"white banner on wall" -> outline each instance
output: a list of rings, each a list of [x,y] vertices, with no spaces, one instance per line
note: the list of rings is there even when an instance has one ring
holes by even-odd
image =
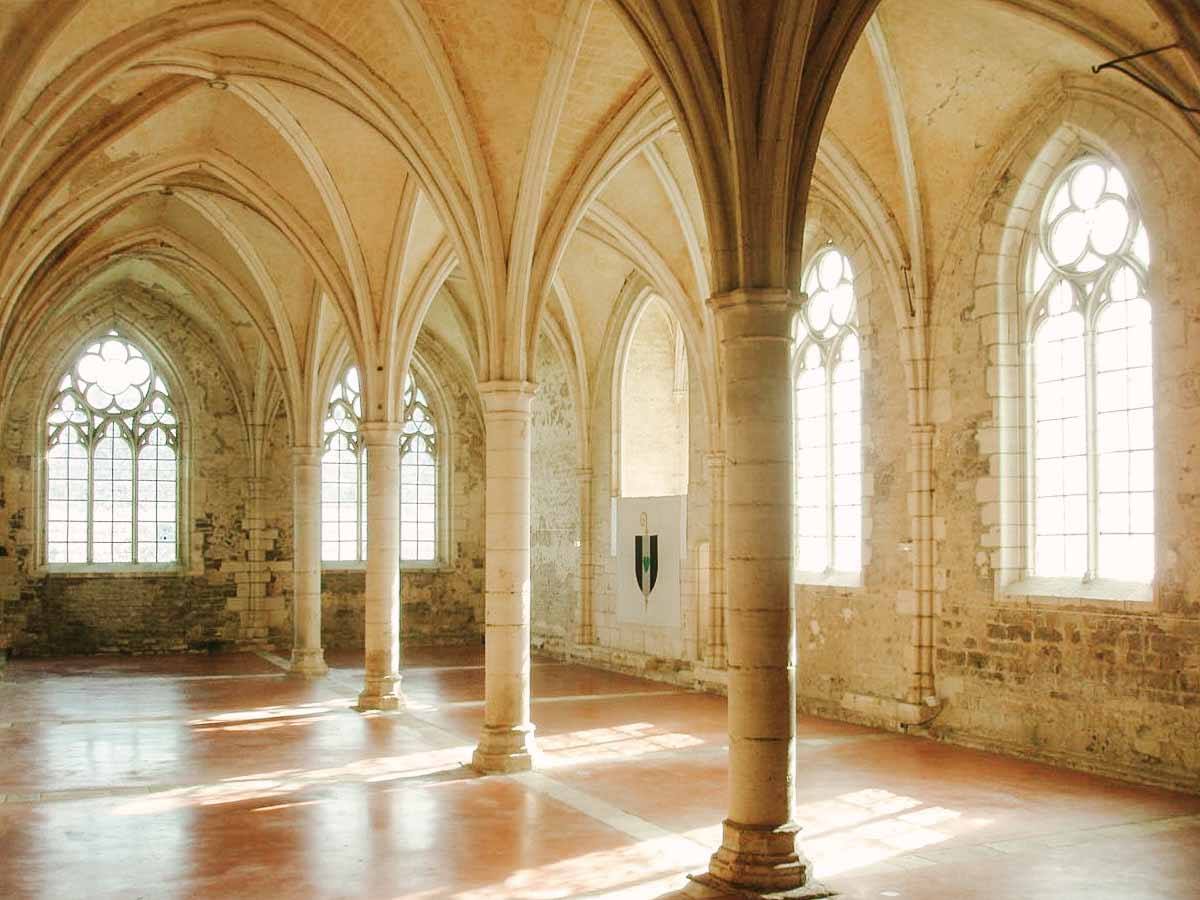
[[[615,499],[615,554],[617,558],[617,619],[622,623],[680,628],[681,622],[681,567],[685,552],[685,534],[686,496],[665,496]]]

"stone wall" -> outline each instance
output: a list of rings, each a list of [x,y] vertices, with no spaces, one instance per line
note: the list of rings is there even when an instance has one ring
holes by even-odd
[[[51,331],[21,377],[30,389],[17,392],[7,407],[0,456],[0,500],[4,527],[0,537],[0,590],[4,598],[4,624],[11,631],[14,655],[108,652],[158,652],[212,648],[240,640],[242,625],[234,573],[224,569],[226,563],[245,560],[246,485],[249,472],[245,436],[232,384],[214,361],[214,350],[177,308],[151,291],[126,288],[117,296],[101,297],[66,326]],[[63,373],[81,341],[113,326],[113,309],[134,325],[116,322],[118,330],[147,349],[157,348],[177,371],[180,382],[170,385],[177,409],[183,416],[185,487],[188,494],[183,531],[189,557],[178,573],[52,573],[39,566],[37,514],[34,507],[44,426],[43,391]]]
[[[18,392],[7,409],[0,447],[0,610],[16,656],[109,652],[141,653],[215,649],[234,646],[289,649],[292,641],[292,477],[289,427],[283,411],[270,426],[244,427],[233,385],[201,331],[168,300],[147,289],[125,285],[118,297],[102,297],[66,329],[53,330],[23,377],[35,389]],[[41,451],[42,389],[66,367],[72,348],[93,331],[108,328],[117,307],[130,325],[117,328],[140,344],[151,344],[179,373],[171,393],[185,406],[184,457],[187,520],[182,524],[187,555],[178,572],[51,572],[38,564],[37,458]],[[482,485],[483,431],[472,383],[441,348],[424,339],[418,348],[438,383],[450,469],[442,512],[449,516],[445,558],[434,568],[406,571],[402,579],[402,632],[405,640],[424,644],[480,640],[483,618]],[[327,569],[324,575],[323,630],[327,647],[362,647],[364,571]],[[247,438],[252,434],[262,441],[260,477],[253,477]]]
[[[535,379],[538,386],[532,405],[531,559],[532,641],[534,647],[562,654],[573,636],[579,593],[579,443],[577,431],[577,411],[564,361],[552,341],[543,334],[539,339]]]
[[[704,376],[693,347],[688,351],[686,401],[688,405],[686,530],[688,551],[681,572],[681,622],[677,629],[621,623],[617,617],[616,558],[612,553],[612,497],[616,491],[614,442],[621,439],[608,425],[614,420],[612,404],[621,402],[619,396],[613,396],[613,367],[620,356],[620,347],[610,343],[594,380],[590,418],[592,431],[590,505],[591,552],[589,562],[595,640],[591,645],[573,647],[570,654],[586,661],[673,682],[692,684],[709,640],[708,606],[711,571],[715,563],[711,554],[712,526],[710,503],[710,471],[706,461],[711,446],[710,435],[711,418],[701,380]],[[637,281],[629,283],[611,315],[616,319],[633,314],[642,295]],[[668,368],[664,355],[659,371],[639,373],[642,378],[677,382],[673,364]],[[609,327],[610,336],[622,333],[615,323]]]
[[[423,334],[416,351],[425,377],[422,383],[438,418],[439,439],[449,446],[444,458],[449,464],[448,482],[441,486],[444,501],[438,514],[448,516],[444,556],[433,566],[401,567],[401,639],[413,644],[446,644],[481,641],[483,630],[483,532],[484,486],[483,482],[484,434],[481,414],[472,379],[452,352]],[[322,642],[328,648],[356,649],[363,647],[365,566],[324,568],[322,575]]]
[[[971,202],[976,218],[970,220],[938,289],[934,407],[940,411],[935,463],[937,504],[946,525],[939,572],[945,586],[936,650],[938,690],[947,703],[932,728],[940,736],[1136,778],[1197,787],[1200,783],[1200,471],[1200,400],[1194,387],[1200,380],[1200,263],[1194,250],[1200,231],[1194,211],[1200,207],[1200,160],[1171,130],[1150,116],[1068,91],[1047,108],[983,182],[988,191]],[[1154,599],[1144,602],[1021,593],[1011,579],[1008,549],[1022,540],[1018,507],[1005,502],[1016,474],[1005,458],[1019,443],[1019,425],[1003,416],[1015,360],[1006,349],[1015,328],[1019,252],[1046,187],[1061,167],[1085,147],[1100,152],[1124,168],[1142,208],[1152,245],[1151,300],[1154,308],[1157,577]]]
[[[906,501],[908,436],[907,377],[898,352],[900,341],[897,319],[878,258],[868,244],[863,229],[818,196],[810,203],[805,259],[809,259],[829,242],[846,254],[853,268],[859,332],[862,341],[863,463],[863,567],[860,585],[800,583],[794,587],[797,619],[797,689],[802,709],[840,716],[851,714],[848,709],[903,699],[908,676],[911,616],[905,605],[912,586],[911,558],[906,545],[911,531]]]

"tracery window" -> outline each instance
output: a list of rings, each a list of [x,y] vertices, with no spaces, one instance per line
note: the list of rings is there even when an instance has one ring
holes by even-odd
[[[366,554],[366,450],[360,431],[362,412],[359,372],[351,366],[331,392],[324,424],[324,452],[322,460],[321,519],[322,561],[364,561]]]
[[[322,557],[323,561],[356,562],[366,560],[367,514],[367,452],[361,436],[362,413],[360,380],[358,370],[352,366],[332,391],[324,425],[324,454],[322,462]],[[400,440],[400,514],[401,560],[415,562],[433,562],[437,555],[437,429],[426,396],[409,375],[404,388],[405,419]]]
[[[1047,193],[1028,267],[1026,396],[1029,422],[1031,574],[1149,582],[1154,574],[1154,442],[1151,307],[1147,297],[1149,239],[1130,188],[1120,170],[1101,158],[1090,154],[1068,164]]]
[[[862,561],[862,490],[861,353],[852,267],[845,254],[831,245],[821,250],[812,262],[802,283],[809,298],[798,318],[794,416],[795,431],[796,496],[795,567],[801,573],[859,573]]]
[[[400,446],[401,456],[401,560],[431,562],[436,559],[437,495],[437,430],[426,396],[409,374],[404,388],[405,418]]]
[[[59,381],[47,419],[46,484],[46,558],[48,563],[161,564],[178,560],[179,426],[166,383],[142,350],[114,330],[100,340],[88,345]]]

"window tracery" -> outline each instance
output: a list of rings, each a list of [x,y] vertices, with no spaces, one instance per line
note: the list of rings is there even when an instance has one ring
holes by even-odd
[[[46,557],[48,563],[148,564],[176,562],[178,539],[179,425],[166,383],[144,352],[113,329],[99,341],[89,344],[60,379],[47,419],[46,483]]]
[[[324,425],[324,454],[322,462],[322,560],[340,562],[357,562],[366,560],[367,518],[367,451],[361,436],[362,414],[361,386],[358,370],[351,366],[331,393]],[[404,389],[405,418],[400,437],[400,518],[401,560],[413,562],[434,562],[437,557],[437,427],[426,396],[409,374]]]
[[[857,330],[857,314],[852,265],[841,251],[831,245],[817,253],[802,283],[809,299],[798,316],[797,351],[795,375],[795,423],[796,507],[795,552],[797,571],[813,573],[860,572],[862,561],[862,494],[861,345]]]
[[[1030,570],[1033,575],[1150,581],[1154,574],[1154,437],[1151,308],[1148,297],[1149,238],[1128,183],[1119,169],[1096,155],[1086,155],[1067,166],[1047,192],[1029,265],[1026,335],[1031,493]]]

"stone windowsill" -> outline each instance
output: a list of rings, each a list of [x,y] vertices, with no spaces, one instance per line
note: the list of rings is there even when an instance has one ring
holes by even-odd
[[[1151,612],[1154,598],[1153,584],[1144,582],[1131,582],[1108,579],[1097,579],[1087,582],[1074,578],[1029,577],[998,588],[996,597],[997,601],[1029,602],[1048,605],[1091,605],[1109,610],[1118,609],[1131,612]]]
[[[48,576],[63,576],[67,577],[96,576],[126,578],[187,576],[191,574],[186,566],[180,563],[135,565],[125,564],[69,564],[44,564],[39,570],[38,574]]]
[[[843,589],[861,589],[863,585],[861,573],[857,572],[838,572],[802,572],[794,573],[793,582],[797,588],[812,587],[823,587]]]
[[[454,566],[448,563],[434,562],[406,562],[402,561],[400,565],[401,574],[417,572],[434,574],[454,572]],[[366,573],[367,566],[365,561],[331,561],[321,563],[321,570],[325,572],[346,573]]]

